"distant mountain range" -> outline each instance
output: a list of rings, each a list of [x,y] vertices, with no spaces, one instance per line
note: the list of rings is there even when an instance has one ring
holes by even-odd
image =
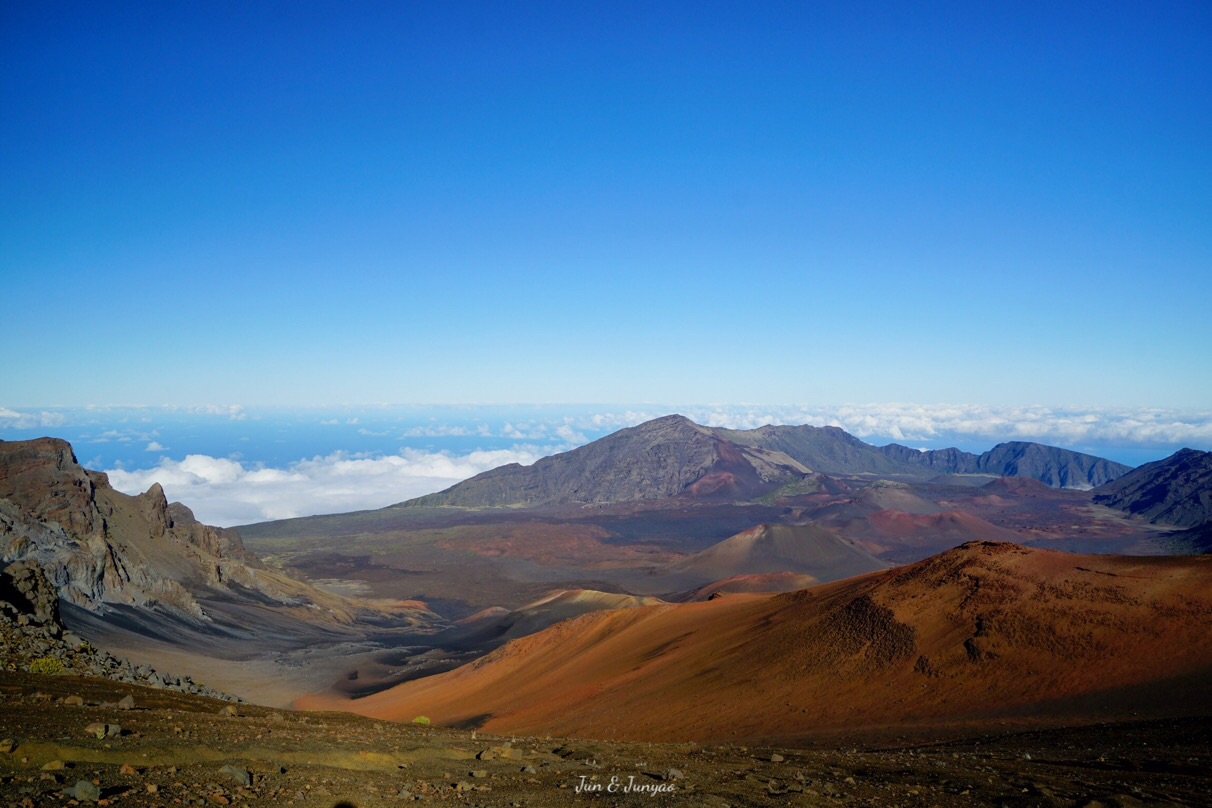
[[[1015,441],[999,444],[990,450],[978,455],[952,448],[922,451],[895,444],[880,447],[881,452],[903,463],[920,466],[940,474],[981,474],[1002,477],[1024,477],[1037,480],[1055,488],[1089,489],[1113,480],[1131,471],[1131,467],[1098,457],[1036,443]]]
[[[681,497],[699,500],[748,501],[784,487],[812,481],[814,475],[923,479],[942,474],[969,474],[1027,477],[1054,487],[1089,489],[1125,474],[1131,467],[1074,451],[1032,443],[1006,442],[979,456],[955,449],[920,451],[897,445],[875,447],[836,427],[766,426],[751,430],[734,430],[701,426],[680,415],[670,415],[616,432],[571,451],[546,457],[529,466],[510,464],[481,474],[441,492],[405,502],[411,506],[504,507],[618,503]]]
[[[1165,459],[1145,464],[1115,480],[1099,486],[1094,493],[1094,502],[1140,516],[1154,523],[1189,528],[1199,527],[1212,521],[1212,453],[1187,448],[1179,451]]]

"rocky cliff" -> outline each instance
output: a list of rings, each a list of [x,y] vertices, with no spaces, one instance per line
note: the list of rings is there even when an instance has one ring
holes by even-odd
[[[210,619],[199,600],[205,596],[257,600],[287,606],[324,605],[324,613],[335,620],[350,619],[336,599],[264,567],[258,559],[245,549],[237,532],[201,525],[184,505],[168,503],[158,483],[136,497],[113,490],[105,474],[82,469],[67,442],[46,437],[35,440],[0,443],[0,563],[19,579],[34,564],[63,601],[94,613],[112,606],[153,607],[197,622]]]

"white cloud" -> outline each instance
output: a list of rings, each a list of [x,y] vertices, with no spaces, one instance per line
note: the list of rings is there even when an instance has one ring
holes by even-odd
[[[807,424],[815,426],[837,426],[869,442],[908,442],[970,438],[989,441],[1028,440],[1064,445],[1166,446],[1187,445],[1212,449],[1212,411],[1184,411],[1154,408],[1116,408],[972,405],[968,404],[936,404],[879,403],[832,406],[770,405],[655,406],[651,408],[600,412],[551,422],[550,431],[572,444],[586,433],[596,436],[678,411],[699,424],[735,429],[752,429],[768,424]],[[505,436],[522,436],[519,428],[506,424]],[[569,436],[570,428],[580,431],[577,436]]]
[[[145,448],[145,451],[152,452],[161,452],[166,450],[166,448],[158,442],[153,440],[154,441],[149,442]]]
[[[0,428],[23,429],[30,429],[62,426],[67,420],[62,413],[43,411],[37,412],[21,412],[0,406]]]
[[[116,468],[107,470],[112,485],[120,491],[133,494],[148,490],[153,482],[160,482],[170,500],[181,501],[191,508],[202,522],[222,526],[325,513],[334,513],[383,507],[444,488],[486,470],[514,462],[530,464],[550,450],[531,446],[499,451],[477,451],[464,455],[404,449],[396,456],[371,457],[342,453],[302,460],[284,468],[256,466],[248,467],[236,460],[196,454],[177,460],[163,458],[155,468],[136,470]]]
[[[767,423],[788,424],[836,425],[863,439],[926,440],[943,436],[963,436],[996,440],[1029,440],[1065,444],[1149,445],[1212,445],[1212,412],[1188,412],[1150,408],[1064,408],[1037,406],[1003,407],[980,405],[928,405],[892,403],[817,407],[733,407],[691,408],[684,414],[701,424],[741,429],[755,428]]]
[[[507,422],[502,426],[501,437],[518,440],[544,440],[548,438],[548,425],[527,421],[516,424]]]
[[[401,438],[418,437],[454,437],[469,436],[473,434],[488,435],[487,427],[482,425],[474,432],[468,427],[459,425],[429,424],[409,428],[401,434]]]
[[[204,404],[181,407],[169,405],[162,408],[166,410],[202,415],[225,415],[231,420],[246,420],[247,414],[243,405],[237,404],[220,405],[214,404]]]
[[[565,423],[560,425],[554,430],[556,436],[567,442],[574,444],[582,444],[588,441],[585,435],[577,431],[569,424]]]

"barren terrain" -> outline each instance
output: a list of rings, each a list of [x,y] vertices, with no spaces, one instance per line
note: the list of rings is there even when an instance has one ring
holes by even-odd
[[[1010,720],[1036,726],[1212,713],[1212,635],[1212,557],[1082,556],[1005,544],[971,543],[912,565],[780,595],[731,594],[711,601],[591,613],[515,641],[472,664],[350,702],[335,694],[311,696],[297,702],[307,708],[346,709],[377,717],[406,721],[423,712],[439,723],[502,732],[541,732],[628,741],[733,740],[799,741],[845,730],[883,731],[915,726],[937,732]]]
[[[842,732],[825,743],[795,746],[723,743],[637,744],[479,733],[373,720],[345,713],[302,713],[239,705],[96,679],[0,673],[0,797],[7,806],[91,804],[90,796],[110,805],[152,808],[174,805],[308,805],[326,808],[377,808],[418,803],[553,808],[572,805],[767,806],[803,805],[1000,806],[1078,806],[1205,805],[1212,787],[1212,720],[1199,718],[1102,723],[1074,729],[1022,730],[1009,722],[941,740],[909,729],[884,736]],[[95,724],[115,728],[111,737],[99,738],[88,727]],[[119,709],[119,700],[132,696],[133,709]]]

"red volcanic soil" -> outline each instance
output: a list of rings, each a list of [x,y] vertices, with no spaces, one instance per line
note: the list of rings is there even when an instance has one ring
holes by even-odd
[[[1010,721],[1039,725],[1093,722],[1134,715],[1149,717],[1208,714],[1212,705],[1212,557],[1135,557],[1074,555],[1007,544],[972,543],[911,565],[781,595],[734,595],[712,601],[588,614],[513,642],[469,665],[351,702],[334,696],[308,697],[299,707],[346,710],[404,722],[423,714],[440,724],[482,727],[490,732],[642,740],[806,739],[841,731],[917,726],[951,727]]]
[[[821,582],[809,574],[785,572],[778,573],[735,575],[703,586],[681,599],[692,601],[704,601],[716,595],[743,593],[772,593],[793,591],[817,585]]]
[[[899,547],[920,547],[940,549],[956,546],[969,541],[1016,541],[1022,538],[1012,531],[1000,528],[974,515],[954,510],[930,514],[907,513],[899,510],[882,510],[868,516],[868,522],[876,536],[889,540]]]
[[[888,566],[860,547],[819,526],[809,524],[799,525],[766,524],[762,523],[718,543],[704,551],[678,560],[666,568],[667,572],[697,574],[700,582],[723,579],[732,575],[795,572],[811,575],[819,581],[830,581],[853,576]]]

